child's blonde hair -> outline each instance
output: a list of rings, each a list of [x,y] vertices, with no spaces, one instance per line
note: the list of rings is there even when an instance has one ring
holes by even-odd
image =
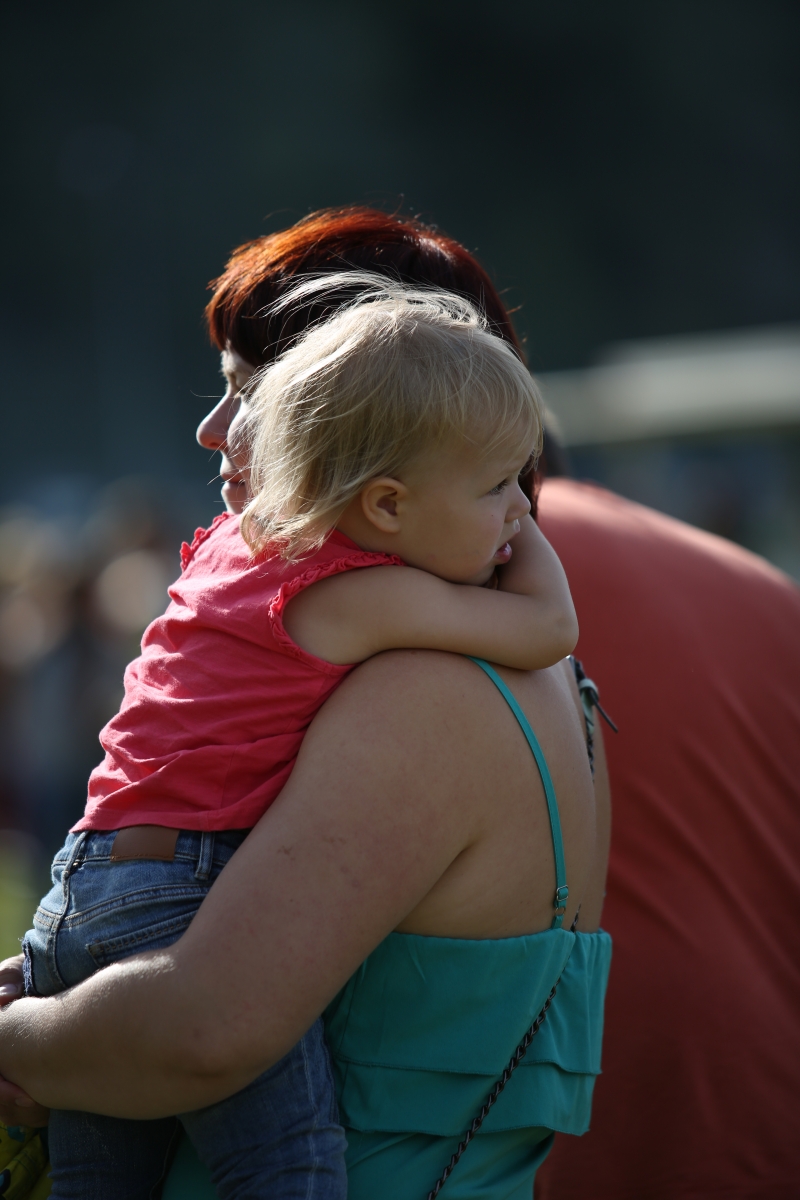
[[[539,455],[542,435],[541,399],[534,381],[512,348],[487,330],[485,319],[470,302],[452,293],[407,286],[369,271],[350,271],[305,280],[281,298],[274,312],[302,304],[342,304],[331,318],[310,328],[280,359],[259,371],[247,389],[248,416],[245,428],[250,460],[250,500],[242,519],[242,533],[255,553],[272,543],[286,559],[295,559],[320,545],[352,499],[373,477],[397,475],[424,451],[461,439],[487,455],[516,434]]]

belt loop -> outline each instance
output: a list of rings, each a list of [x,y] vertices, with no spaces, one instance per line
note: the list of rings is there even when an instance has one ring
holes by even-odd
[[[210,876],[213,864],[213,857],[215,840],[215,836],[214,832],[202,832],[197,866],[195,873],[195,878],[200,881],[206,882]]]
[[[83,830],[77,836],[64,868],[63,875],[65,882],[76,868],[80,865],[83,854],[85,842],[88,838],[91,831]]]

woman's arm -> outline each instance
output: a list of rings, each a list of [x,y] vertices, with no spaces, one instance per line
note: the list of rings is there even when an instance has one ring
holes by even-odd
[[[451,720],[469,722],[458,702],[473,665],[446,655],[398,654],[374,659],[345,681],[312,723],[287,787],[220,876],[184,937],[170,948],[136,957],[101,971],[74,989],[51,999],[22,999],[0,1011],[0,1072],[43,1104],[133,1118],[150,1118],[205,1106],[239,1090],[289,1050],[368,954],[418,904],[474,836],[483,806],[453,794],[461,785],[443,765],[442,750]]]
[[[556,554],[530,516],[525,516],[512,543],[513,555],[508,565],[498,569],[499,589],[494,591],[479,587],[450,583],[428,572],[408,567],[376,567],[343,573],[311,586],[287,605],[285,623],[290,636],[305,650],[333,663],[356,663],[387,649],[420,648],[477,656],[508,667],[526,670],[547,668],[571,653],[578,637],[577,620],[564,570]]]

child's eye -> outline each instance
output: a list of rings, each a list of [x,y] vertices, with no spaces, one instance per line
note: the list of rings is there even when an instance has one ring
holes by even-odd
[[[489,491],[488,495],[499,495],[507,488],[508,484],[508,479],[504,480]]]

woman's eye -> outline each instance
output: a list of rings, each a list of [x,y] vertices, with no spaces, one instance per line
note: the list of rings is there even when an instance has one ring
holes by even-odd
[[[508,480],[504,480],[489,491],[488,495],[499,495],[505,490],[508,485]]]

